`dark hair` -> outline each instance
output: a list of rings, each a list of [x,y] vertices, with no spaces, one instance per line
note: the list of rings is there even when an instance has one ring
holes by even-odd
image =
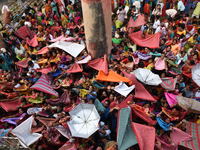
[[[90,98],[89,101],[92,100],[92,102],[93,104],[95,100],[92,98]]]
[[[193,65],[195,64],[194,60],[190,60],[190,64]]]
[[[28,66],[34,65],[33,64],[33,62],[32,61],[28,61]]]
[[[144,62],[143,61],[139,61],[138,66],[140,68],[144,68]]]
[[[132,56],[128,56],[128,61],[133,62],[133,60]]]
[[[110,105],[111,101],[109,100],[104,101],[108,103],[108,107]]]
[[[181,51],[181,54],[186,53],[186,51]]]
[[[133,52],[132,48],[128,48],[129,51],[132,52]]]
[[[166,46],[166,48],[170,47],[171,50],[171,45],[167,45],[169,46]]]
[[[63,109],[64,105],[63,103],[58,103],[57,106],[58,108],[58,106]]]

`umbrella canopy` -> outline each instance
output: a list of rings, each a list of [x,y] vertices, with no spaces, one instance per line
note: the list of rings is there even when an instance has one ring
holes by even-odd
[[[191,69],[192,73],[192,78],[194,81],[194,83],[195,81],[197,85],[200,86],[200,63],[199,63],[196,65]]]
[[[46,47],[52,48],[50,47],[56,47],[61,49],[65,51],[74,57],[77,57],[82,50],[85,49],[85,46],[75,43],[60,41],[58,41]]]
[[[71,132],[73,138],[74,137],[87,138],[93,134],[93,133],[99,129],[98,126],[98,122],[99,124],[100,117],[96,109],[95,105],[91,104],[89,104],[79,103],[76,107],[69,112],[69,113],[72,118],[73,119],[68,122],[67,123]]]
[[[145,84],[150,85],[156,86],[160,84],[161,82],[162,84],[162,81],[158,75],[153,73],[148,69],[139,68],[133,71],[133,72],[136,78]]]
[[[36,83],[32,86],[29,88],[44,92],[45,93],[47,93],[53,95],[58,96],[58,93],[49,85],[47,77],[44,75],[42,75]]]

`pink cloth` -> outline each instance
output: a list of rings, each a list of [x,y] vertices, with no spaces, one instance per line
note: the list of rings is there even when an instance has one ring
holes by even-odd
[[[156,128],[152,127],[149,126],[136,123],[133,122],[131,125],[134,132],[137,138],[138,143],[140,148],[140,150],[154,150],[155,138],[155,129]]]
[[[37,35],[35,34],[33,38],[31,40],[28,38],[27,37],[26,43],[31,46],[34,47],[38,46],[38,44]]]
[[[165,92],[164,94],[170,107],[173,107],[173,105],[177,104],[176,94],[175,96],[174,94]]]
[[[164,70],[165,68],[165,60],[160,58],[159,57],[155,64],[155,69],[158,70]]]
[[[138,45],[144,47],[153,48],[157,48],[159,47],[160,33],[157,33],[145,39],[143,37],[143,31],[139,30],[141,31],[135,32],[130,34],[129,37]]]
[[[23,68],[27,68],[28,66],[28,62],[30,58],[27,58],[27,59],[20,61],[19,61],[15,63],[18,67]]]
[[[146,23],[144,20],[144,17],[140,14],[139,14],[136,21],[134,21],[132,17],[130,19],[128,23],[128,25],[127,29],[129,29],[131,27],[138,27]]]
[[[77,63],[75,63],[65,72],[68,73],[75,73],[82,72],[83,71]]]
[[[41,72],[43,74],[47,74],[52,71],[52,67],[50,66],[43,68],[37,68],[36,70],[37,72]]]
[[[30,29],[27,25],[25,26],[24,26],[17,30],[15,33],[17,36],[25,40],[27,36],[30,36],[28,37],[33,38],[34,32],[30,30]]]
[[[43,47],[40,51],[36,52],[35,55],[39,55],[47,53],[49,50],[47,47]]]
[[[88,63],[91,59],[91,56],[89,54],[87,57],[75,63],[80,64],[84,64]]]
[[[88,65],[89,67],[94,68],[94,69],[99,71],[100,70],[104,71],[105,74],[108,74],[108,67],[106,55],[105,53],[104,58],[105,59],[99,58],[89,62]]]
[[[65,38],[62,34],[61,36],[57,38],[50,41],[51,42],[64,41],[69,41],[67,42],[75,41],[79,38],[77,37],[71,37]]]

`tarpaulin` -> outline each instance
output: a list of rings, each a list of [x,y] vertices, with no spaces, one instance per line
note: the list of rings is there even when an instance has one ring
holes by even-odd
[[[175,89],[176,81],[177,83],[177,78],[170,77],[166,77],[161,79],[162,81],[161,85],[164,89],[169,90],[174,90]]]
[[[139,83],[135,77],[135,75],[133,74],[129,74],[123,70],[121,70],[125,76],[131,80],[135,86],[135,98],[138,98],[144,100],[152,101],[152,102],[156,101],[152,96],[141,83]]]
[[[140,105],[133,104],[132,106],[133,114],[134,114],[145,121],[151,125],[154,125],[158,122],[156,120],[154,121],[144,112],[143,107],[139,106]]]
[[[100,58],[94,60],[89,62],[88,65],[90,67],[94,69],[100,71],[98,70],[102,70],[105,74],[108,74],[108,66],[107,61],[106,54],[104,54],[104,59]]]
[[[33,38],[31,40],[28,38],[26,39],[26,43],[31,46],[34,47],[38,46],[38,44],[37,35],[35,34]]]
[[[56,119],[52,118],[38,117],[35,118],[37,119],[47,127],[51,126],[52,124],[52,123],[56,122]]]
[[[123,82],[119,82],[119,85],[114,88],[114,92],[115,91],[120,94],[124,96],[125,98],[135,87],[135,85],[133,85],[129,87],[124,83]]]
[[[75,43],[60,41],[58,41],[46,47],[56,47],[65,51],[74,57],[77,57],[80,53],[81,51],[85,49],[85,46]]]
[[[37,68],[36,70],[37,72],[41,72],[43,74],[47,74],[52,71],[52,67],[50,66],[43,68]]]
[[[181,145],[187,148],[194,150],[199,150],[200,146],[200,131],[199,133],[200,129],[200,124],[192,123],[194,122],[188,122],[187,120],[186,125],[186,132],[190,135],[192,135],[193,139],[193,140],[182,142],[178,145]]]
[[[178,103],[178,105],[187,111],[191,112],[192,113],[199,114],[200,112],[200,102],[194,99],[192,99],[180,96],[176,96]]]
[[[47,93],[53,95],[58,96],[58,93],[52,88],[48,82],[48,80],[46,76],[44,75],[42,75],[36,83],[32,86],[29,88],[44,92],[45,93]]]
[[[138,143],[140,148],[140,150],[154,150],[155,138],[155,129],[156,128],[152,127],[149,126],[136,123],[133,122],[131,125],[134,132],[137,138]]]
[[[40,51],[36,52],[35,55],[38,55],[47,53],[49,50],[47,47],[43,47]]]
[[[145,24],[147,22],[144,21],[144,17],[140,14],[139,14],[135,22],[134,20],[131,16],[129,21],[128,24],[127,29],[129,29],[131,27],[138,27]]]
[[[175,94],[165,92],[164,94],[168,103],[171,108],[175,105],[177,104],[177,100],[176,96],[178,95],[173,95]]]
[[[25,26],[24,26],[18,29],[15,33],[17,36],[25,40],[26,40],[26,37],[29,36],[31,38],[33,38],[34,34],[34,32],[30,30],[30,29],[27,25]]]
[[[23,68],[27,68],[28,66],[28,62],[30,59],[31,58],[27,58],[27,59],[19,61],[15,63],[18,67]]]
[[[133,131],[131,127],[132,120],[131,118],[132,114],[131,116],[131,111],[130,107],[126,107],[128,108],[123,108],[119,111],[118,115],[117,124],[117,139],[118,149],[121,150],[125,150],[134,145],[138,143],[136,136]]]
[[[159,47],[160,33],[157,33],[145,39],[143,37],[143,31],[137,31],[139,32],[135,32],[130,34],[130,38],[138,45],[142,47],[154,48],[158,48]]]
[[[65,72],[68,73],[75,73],[82,72],[83,71],[77,63],[75,63]]]
[[[34,119],[32,115],[31,117],[30,117],[26,120],[23,122],[18,126],[11,131],[11,133],[15,135],[16,136],[20,139],[19,141],[21,145],[25,148],[30,145],[37,141],[42,135],[37,133],[32,133],[30,132],[32,125]]]
[[[109,72],[107,75],[101,70],[100,70],[97,76],[96,80],[102,81],[115,82],[120,82],[121,81],[129,83],[130,86],[132,83],[133,82],[129,79],[125,77],[123,77],[120,75],[111,70]]]
[[[88,63],[91,59],[91,56],[89,54],[88,56],[81,60],[76,62],[78,64],[84,64]]]

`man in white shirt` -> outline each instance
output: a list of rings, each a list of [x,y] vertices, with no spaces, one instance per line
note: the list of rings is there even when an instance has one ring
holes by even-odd
[[[178,11],[183,12],[185,9],[185,7],[182,1],[183,0],[180,0],[178,3]]]
[[[25,48],[21,46],[17,43],[15,49],[14,50],[16,55],[21,56],[19,55],[24,55],[25,53]]]
[[[36,63],[31,62],[33,61],[29,61],[28,64],[29,68],[28,66],[29,72],[34,72],[35,69],[36,71],[36,69],[41,67]]]
[[[153,30],[155,31],[158,27],[160,24],[159,16],[157,15],[156,14],[153,26]]]
[[[166,18],[168,19],[170,17],[174,18],[177,13],[178,12],[174,9],[169,9],[167,10],[166,11]]]

